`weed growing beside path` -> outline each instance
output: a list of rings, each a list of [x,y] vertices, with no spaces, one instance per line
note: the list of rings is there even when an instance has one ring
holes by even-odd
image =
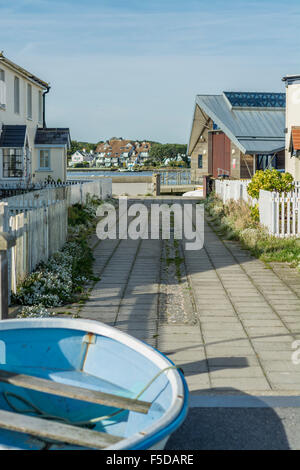
[[[269,235],[266,229],[260,225],[257,219],[257,214],[243,201],[238,202],[232,201],[225,205],[217,196],[211,195],[207,200],[205,204],[206,211],[217,232],[224,238],[228,240],[237,240],[256,257],[266,262],[287,262],[300,270],[300,239],[293,237],[284,239]]]
[[[92,250],[88,243],[88,238],[95,230],[97,220],[96,215],[97,207],[103,202],[96,198],[88,198],[86,205],[76,204],[68,209],[68,239],[62,250],[53,254],[48,261],[44,263],[40,263],[36,270],[32,273],[18,286],[16,294],[12,294],[12,303],[24,305],[20,317],[51,316],[54,315],[48,311],[47,307],[57,307],[77,301],[79,296],[85,291],[84,287],[87,282],[96,280],[93,274],[93,262],[94,260]]]

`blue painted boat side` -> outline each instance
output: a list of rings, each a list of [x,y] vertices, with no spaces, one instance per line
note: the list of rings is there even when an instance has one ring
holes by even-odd
[[[1,368],[46,378],[56,381],[130,397],[136,397],[158,372],[173,364],[168,358],[154,348],[115,329],[99,323],[90,321],[58,320],[23,320],[7,321],[0,325],[0,340],[5,342],[7,364],[1,364]],[[123,411],[116,417],[109,417],[116,410],[110,407],[72,400],[64,397],[58,397],[31,390],[17,389],[23,398],[33,403],[48,414],[59,415],[73,423],[88,420],[105,414],[108,418],[97,423],[94,429],[125,437],[117,448],[131,450],[148,449],[174,432],[185,418],[188,406],[188,389],[184,378],[180,371],[171,370],[162,374],[141,394],[140,399],[153,403],[147,415],[133,412]],[[11,446],[27,449],[32,448],[40,448],[33,439],[29,442],[28,437],[9,432],[4,435],[0,429],[0,445],[11,442]],[[14,392],[17,388],[6,384],[0,384],[0,392]],[[11,410],[0,393],[0,408]],[[94,336],[92,341],[86,344],[86,334]],[[13,406],[21,404],[15,399]]]

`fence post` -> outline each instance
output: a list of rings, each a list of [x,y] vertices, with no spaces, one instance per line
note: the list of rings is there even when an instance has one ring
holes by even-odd
[[[155,196],[159,196],[160,194],[160,174],[157,173],[152,176],[153,192],[153,193]]]
[[[1,232],[0,235],[0,320],[8,319],[8,301],[9,297],[8,276],[8,258],[7,253],[9,249],[16,245],[15,239],[10,234]]]

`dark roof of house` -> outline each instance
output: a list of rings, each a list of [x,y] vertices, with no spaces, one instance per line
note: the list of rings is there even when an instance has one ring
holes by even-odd
[[[2,133],[0,130],[0,147],[21,148],[23,148],[25,144],[26,130],[26,125],[3,125],[2,129]]]
[[[35,139],[35,145],[55,145],[59,146],[70,145],[70,133],[69,128],[38,128],[36,132]]]
[[[2,63],[1,62],[7,65],[23,75],[27,78],[32,80],[36,82],[39,85],[46,89],[49,88],[50,90],[50,87],[48,83],[42,80],[28,71],[14,63],[8,59],[3,55],[3,51],[1,52],[0,50],[0,64]]]
[[[292,81],[296,80],[300,80],[300,74],[296,74],[292,75],[288,75],[284,77],[283,77],[282,81],[292,82]]]

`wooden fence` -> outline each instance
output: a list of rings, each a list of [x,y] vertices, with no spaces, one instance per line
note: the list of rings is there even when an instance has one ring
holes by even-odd
[[[62,248],[67,239],[68,219],[68,207],[76,203],[85,203],[88,195],[104,199],[111,196],[111,179],[104,178],[96,181],[79,183],[62,187],[48,188],[37,191],[30,192],[7,198],[0,205],[0,232],[7,233],[16,240],[16,244],[8,250],[8,292],[16,292],[17,285],[43,261],[47,261],[51,255]]]
[[[8,273],[9,291],[16,291],[17,284],[33,271],[40,262],[45,261],[54,253],[62,248],[65,243],[67,238],[68,218],[68,209],[66,200],[49,201],[47,202],[35,200],[22,202],[16,205],[9,204],[5,202],[0,203],[0,208],[3,218],[3,232],[8,233],[16,240],[15,246],[10,249],[8,255]]]

